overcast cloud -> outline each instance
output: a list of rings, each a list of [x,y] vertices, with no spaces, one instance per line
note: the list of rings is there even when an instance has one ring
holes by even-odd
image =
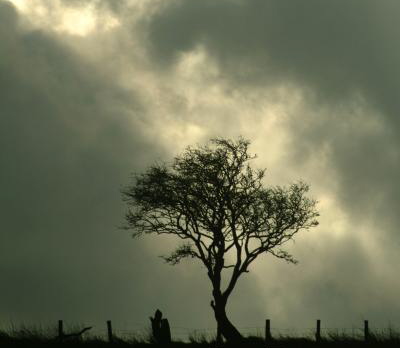
[[[327,327],[351,327],[368,318],[373,326],[400,325],[397,271],[399,245],[399,139],[400,45],[398,40],[400,8],[399,1],[263,1],[259,0],[101,1],[0,0],[0,137],[1,185],[0,206],[2,226],[0,237],[0,321],[3,326],[9,323],[53,323],[61,317],[71,323],[94,323],[99,330],[105,320],[112,319],[119,328],[133,329],[148,326],[148,317],[157,307],[163,310],[174,327],[202,328],[214,326],[210,303],[210,287],[202,267],[188,262],[176,268],[165,265],[157,256],[169,250],[175,242],[151,238],[133,240],[117,227],[123,224],[124,208],[119,194],[120,187],[129,183],[130,173],[142,170],[154,161],[169,160],[187,145],[205,142],[212,136],[236,137],[240,134],[252,141],[251,150],[259,155],[255,165],[267,168],[266,184],[286,184],[301,178],[310,184],[321,211],[320,227],[299,236],[289,248],[301,263],[294,267],[268,256],[260,259],[250,274],[244,276],[232,297],[229,312],[237,327],[262,327],[265,318],[271,318],[275,327],[311,328],[319,317]]]

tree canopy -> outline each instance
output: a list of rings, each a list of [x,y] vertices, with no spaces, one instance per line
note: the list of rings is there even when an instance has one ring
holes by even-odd
[[[291,254],[281,248],[287,241],[292,239],[297,232],[317,226],[316,201],[306,196],[310,186],[300,181],[287,187],[264,187],[265,169],[253,169],[248,163],[257,156],[249,154],[248,149],[250,142],[241,138],[234,140],[218,138],[203,146],[189,147],[171,163],[154,164],[144,173],[135,175],[135,182],[122,190],[123,197],[129,208],[126,214],[127,228],[132,229],[134,238],[149,233],[175,235],[184,241],[169,255],[164,257],[165,262],[175,265],[185,258],[199,259],[206,268],[208,276],[212,284],[214,300],[211,304],[223,335],[228,339],[236,338],[240,335],[226,317],[225,308],[227,300],[234,288],[240,275],[248,271],[251,264],[259,255],[267,253],[292,263],[297,262]],[[229,278],[224,288],[221,280],[222,272],[230,268]]]

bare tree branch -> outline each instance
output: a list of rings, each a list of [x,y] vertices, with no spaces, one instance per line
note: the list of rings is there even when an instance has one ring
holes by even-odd
[[[192,245],[188,244],[183,244],[174,251],[168,256],[161,256],[161,258],[163,258],[165,262],[174,265],[178,264],[183,258],[197,258],[201,259],[201,256],[195,251],[193,249]]]

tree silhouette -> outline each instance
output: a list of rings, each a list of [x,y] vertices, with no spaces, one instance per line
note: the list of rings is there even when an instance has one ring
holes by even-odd
[[[205,267],[212,286],[212,299],[211,304],[220,333],[229,341],[238,341],[243,337],[228,318],[226,312],[227,302],[240,276],[249,270],[249,266],[259,255],[268,253],[291,263],[297,262],[288,252],[279,248],[286,242],[292,239],[299,230],[308,229],[317,225],[316,201],[305,197],[309,187],[301,181],[286,188],[277,186],[265,188],[262,182],[266,170],[252,169],[248,162],[257,156],[248,153],[249,141],[240,138],[236,140],[219,138],[211,140],[206,146],[189,147],[169,165],[165,163],[151,166],[145,173],[136,175],[134,183],[122,190],[123,199],[129,205],[126,215],[127,229],[134,229],[133,236],[138,237],[147,233],[175,235],[184,241],[170,255],[163,257],[166,262],[175,265],[185,258],[195,258],[200,260]]]

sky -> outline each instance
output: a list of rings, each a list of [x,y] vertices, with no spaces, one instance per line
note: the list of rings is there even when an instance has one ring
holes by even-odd
[[[371,327],[400,327],[400,281],[398,277],[400,205],[400,125],[398,114],[400,107],[400,2],[396,0],[291,1],[287,0],[0,0],[0,215],[0,324],[52,325],[62,318],[69,325],[87,323],[101,331],[110,318],[118,329],[131,330],[149,327],[148,317],[160,307],[175,332],[216,327],[210,303],[211,287],[202,265],[188,261],[176,267],[168,266],[158,257],[173,249],[176,239],[149,236],[133,240],[128,232],[121,229],[126,209],[119,190],[131,182],[131,174],[141,172],[155,162],[170,161],[189,145],[204,144],[212,137],[234,138],[241,136],[251,141],[250,152],[258,154],[252,166],[267,169],[264,185],[286,185],[301,179],[311,185],[310,195],[318,201],[319,227],[301,233],[287,247],[300,264],[290,265],[269,255],[261,256],[250,271],[240,279],[228,305],[228,315],[238,328],[262,327],[268,317],[273,329],[312,328],[320,318],[323,328],[359,328],[367,318]]]

